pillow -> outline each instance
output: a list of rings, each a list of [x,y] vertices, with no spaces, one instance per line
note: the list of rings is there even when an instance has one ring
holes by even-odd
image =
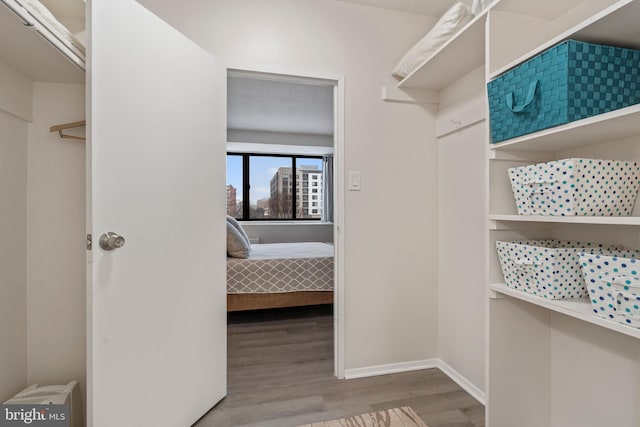
[[[227,252],[228,256],[236,258],[248,258],[250,250],[250,245],[245,240],[237,228],[227,221]]]
[[[471,10],[474,16],[478,16],[491,2],[493,0],[473,0],[473,2]]]
[[[227,215],[226,220],[227,218],[227,222],[234,226],[240,233],[248,245],[250,246],[250,240],[247,234],[241,225],[234,217]]]
[[[440,19],[424,38],[423,38],[407,52],[392,71],[392,76],[402,79],[408,75],[429,58],[460,29],[470,21],[473,16],[471,12],[465,4],[461,2],[456,2]]]

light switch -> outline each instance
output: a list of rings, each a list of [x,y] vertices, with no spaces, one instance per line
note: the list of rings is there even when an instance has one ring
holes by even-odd
[[[360,191],[360,177],[361,179],[360,171],[350,171],[348,175],[349,182],[348,187],[349,191]]]

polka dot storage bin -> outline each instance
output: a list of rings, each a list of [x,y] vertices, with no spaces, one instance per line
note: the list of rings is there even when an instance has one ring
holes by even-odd
[[[507,286],[525,292],[549,299],[561,299],[587,297],[587,292],[582,274],[579,254],[584,253],[602,255],[624,256],[630,252],[616,246],[610,246],[590,243],[549,240],[535,240],[533,241],[496,242],[499,259]]]
[[[634,251],[626,257],[616,257],[597,255],[585,253],[580,255],[580,260],[585,281],[595,315],[633,327],[640,328],[640,253]]]
[[[519,215],[582,216],[631,216],[640,183],[640,166],[637,162],[575,158],[512,168],[508,171]]]

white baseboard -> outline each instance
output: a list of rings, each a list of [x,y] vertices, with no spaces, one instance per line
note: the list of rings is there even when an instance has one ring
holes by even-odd
[[[438,368],[452,380],[482,404],[485,405],[485,393],[445,362],[437,358],[422,360],[359,368],[349,369],[345,369],[345,379],[353,379],[381,375],[427,369]]]
[[[439,367],[440,359],[426,359],[428,360],[423,360],[397,363],[384,365],[380,365],[368,367],[349,369],[345,369],[345,379],[351,379],[396,373],[435,368]]]
[[[439,360],[439,364],[438,368],[483,405],[486,405],[485,393],[477,387],[466,378],[441,359],[437,359]]]

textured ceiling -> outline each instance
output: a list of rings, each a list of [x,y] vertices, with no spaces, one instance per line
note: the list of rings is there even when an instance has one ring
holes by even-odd
[[[229,76],[228,81],[228,96],[227,125],[228,129],[306,134],[321,135],[332,135],[334,129],[333,118],[333,86],[312,84],[295,83],[249,77],[241,77]]]
[[[455,0],[338,0],[342,1],[395,10],[412,13],[420,14],[430,16],[440,16],[451,6],[455,3]],[[462,0],[466,3],[469,1]]]

